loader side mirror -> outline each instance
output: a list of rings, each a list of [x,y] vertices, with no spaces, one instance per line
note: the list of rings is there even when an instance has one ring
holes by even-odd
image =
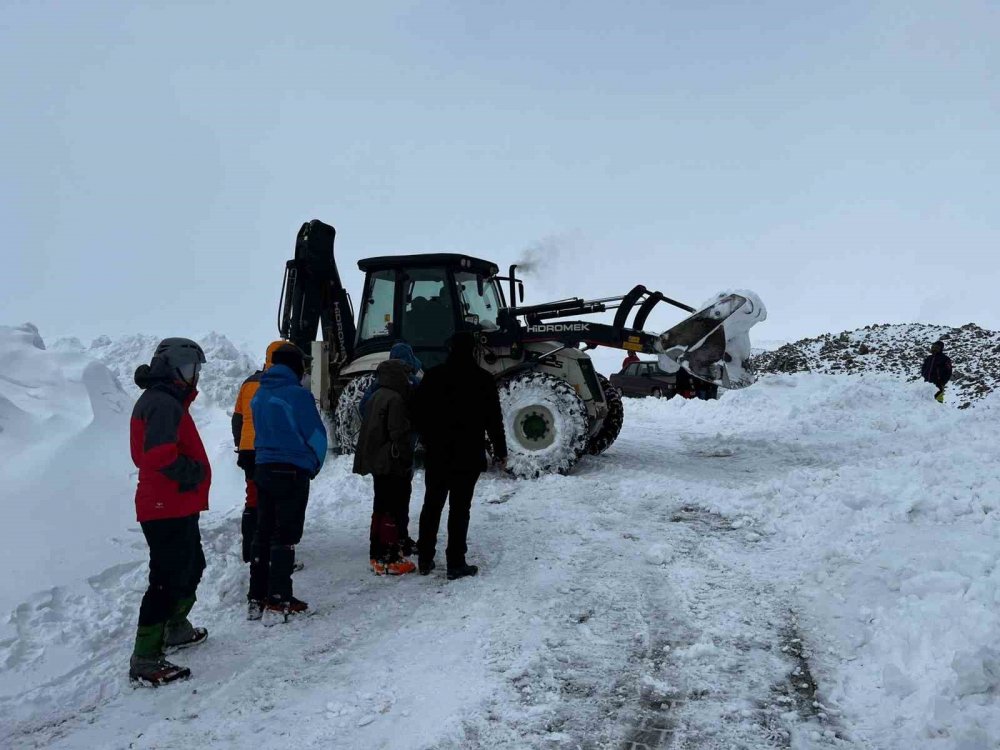
[[[523,282],[518,281],[519,293],[519,298],[520,304],[524,302],[525,295]]]
[[[484,281],[482,276],[477,274],[476,276],[477,290],[479,297],[483,297],[485,290],[485,286]]]

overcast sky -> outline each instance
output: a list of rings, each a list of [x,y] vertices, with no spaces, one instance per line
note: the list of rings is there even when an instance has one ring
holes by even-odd
[[[340,269],[356,299],[360,286],[357,258],[390,253],[464,251],[508,265],[529,252],[546,260],[528,285],[528,302],[573,295],[607,296],[641,283],[694,305],[725,288],[753,288],[768,304],[770,319],[752,332],[759,339],[788,339],[877,322],[977,323],[1000,329],[1000,5],[994,2],[468,2],[232,3],[180,2],[0,2],[0,221],[3,226],[0,323],[35,322],[44,336],[137,333],[198,336],[211,328],[259,347],[273,336],[282,270],[300,223],[315,217],[337,226]],[[663,328],[680,318],[669,312],[654,321]]]

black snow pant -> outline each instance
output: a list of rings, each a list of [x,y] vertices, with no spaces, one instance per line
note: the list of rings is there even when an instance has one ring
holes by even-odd
[[[455,472],[427,469],[425,473],[425,496],[420,518],[418,553],[422,560],[434,560],[440,519],[446,500],[449,505],[448,532],[448,544],[446,550],[447,564],[449,568],[464,566],[467,549],[467,536],[471,505],[480,472]]]
[[[250,562],[252,558],[252,545],[256,531],[258,510],[257,509],[257,489],[254,479],[254,465],[244,467],[246,482],[245,505],[241,517],[242,554],[244,562]]]
[[[406,538],[408,529],[409,506],[412,489],[412,477],[395,475],[373,475],[374,485],[374,503],[370,531],[370,559],[385,562],[394,562],[400,559],[400,543]]]
[[[136,653],[142,656],[156,656],[162,648],[164,628],[174,618],[184,619],[193,605],[206,562],[201,543],[198,513],[187,517],[142,522],[141,527],[149,547],[149,584],[140,605]]]
[[[301,539],[309,493],[310,476],[305,470],[289,464],[258,464],[255,470],[254,481],[257,487],[257,525],[252,548],[248,600],[286,602],[292,599],[292,572],[295,560],[294,547]]]

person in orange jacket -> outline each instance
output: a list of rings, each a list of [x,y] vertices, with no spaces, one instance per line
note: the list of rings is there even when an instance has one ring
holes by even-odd
[[[238,453],[237,464],[245,472],[246,486],[245,506],[241,517],[242,549],[243,561],[249,563],[252,557],[251,550],[257,524],[258,491],[254,479],[256,456],[254,445],[255,433],[251,408],[251,402],[258,390],[263,372],[271,367],[274,352],[287,342],[278,339],[268,345],[263,369],[256,371],[243,382],[237,397],[231,421],[234,444]]]

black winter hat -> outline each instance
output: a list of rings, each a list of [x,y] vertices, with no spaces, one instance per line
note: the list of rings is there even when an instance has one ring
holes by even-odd
[[[272,366],[277,365],[284,365],[288,367],[301,379],[304,374],[304,356],[302,350],[298,347],[290,343],[286,343],[277,348],[273,353],[271,359]]]

